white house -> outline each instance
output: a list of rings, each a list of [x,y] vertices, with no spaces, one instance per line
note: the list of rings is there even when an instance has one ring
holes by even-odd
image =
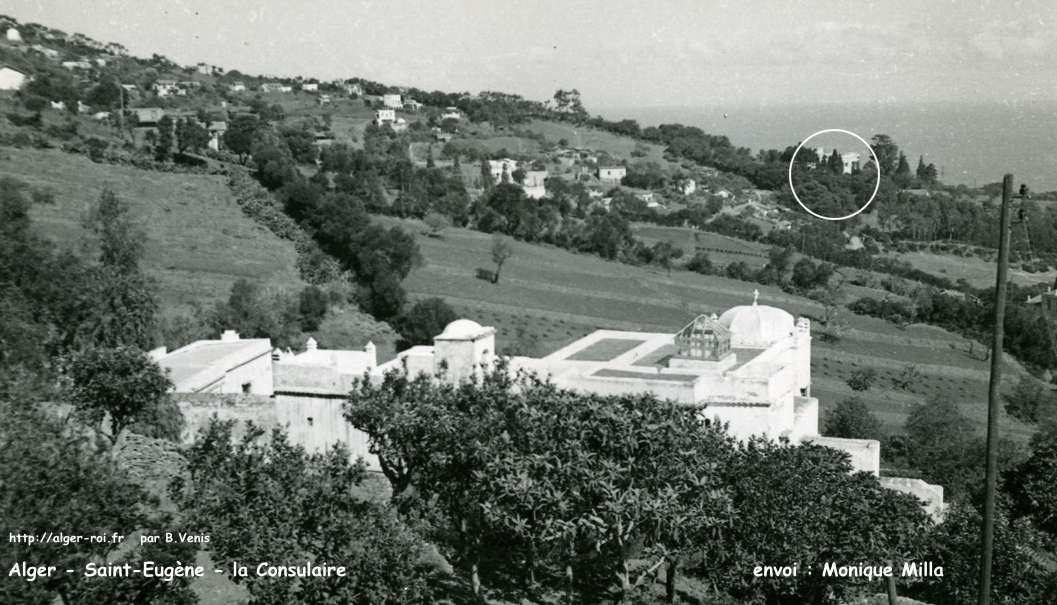
[[[686,179],[679,183],[679,189],[683,195],[691,195],[696,192],[697,186],[695,179]]]
[[[157,80],[153,86],[153,90],[158,97],[167,97],[177,95],[186,94],[186,91],[183,90],[175,80]]]
[[[71,70],[88,70],[92,68],[92,64],[87,61],[80,60],[78,61],[65,61],[61,63],[62,67]]]
[[[25,72],[9,66],[4,65],[0,67],[0,90],[5,91],[18,91],[27,80],[28,76]]]
[[[272,347],[269,339],[241,339],[236,332],[227,329],[218,340],[201,340],[170,352],[163,349],[151,352],[159,365],[168,372],[176,393],[250,393],[268,395],[273,394]]]
[[[626,168],[621,166],[611,166],[609,167],[599,167],[598,172],[598,179],[604,184],[619,184],[626,175]]]
[[[228,125],[226,121],[211,121],[207,127],[210,137],[208,144],[209,148],[215,151],[219,151],[221,147],[221,143],[224,135],[228,129]]]
[[[517,161],[509,158],[495,160],[488,160],[489,166],[493,181],[496,183],[509,182],[513,182],[513,173],[518,167]]]
[[[854,470],[880,475],[880,443],[875,440],[833,438],[818,434],[819,402],[811,393],[811,326],[808,318],[795,318],[783,309],[759,304],[757,292],[751,304],[736,306],[719,315],[699,315],[674,334],[600,329],[544,357],[507,357],[509,372],[530,372],[568,390],[606,395],[648,394],[697,409],[701,415],[728,425],[731,435],[742,441],[755,436],[794,443],[814,443],[847,452]],[[200,341],[169,354],[159,353],[160,363],[169,370],[179,392],[246,392],[274,394],[277,422],[287,427],[292,442],[317,450],[339,441],[347,445],[354,456],[363,456],[370,469],[379,468],[365,435],[342,417],[342,405],[357,378],[378,383],[389,373],[425,374],[439,380],[457,381],[484,374],[497,362],[495,329],[464,318],[449,323],[430,345],[414,346],[379,364],[374,344],[368,343],[362,351],[323,351],[310,339],[302,355],[271,353],[267,339],[243,340],[228,330],[219,341]],[[935,518],[942,512],[942,488],[916,479],[882,477],[881,485],[920,497]]]
[[[230,85],[228,89],[232,92],[246,92],[247,88],[244,82],[238,81]]]
[[[273,353],[275,413],[278,424],[286,427],[291,440],[311,451],[322,451],[336,443],[344,443],[354,452],[363,456],[369,470],[379,471],[378,458],[369,452],[367,435],[347,422],[343,417],[341,403],[353,387],[353,382],[377,367],[377,352],[374,344],[369,341],[362,351],[348,350],[321,350],[314,339],[310,338],[303,353],[295,355],[285,355],[279,352]]]
[[[383,107],[394,109],[402,109],[403,107],[402,98],[400,94],[384,94],[382,98]]]
[[[458,120],[462,120],[463,116],[462,112],[456,107],[447,107],[444,111],[440,116],[441,120],[450,119]]]
[[[347,83],[344,85],[344,89],[347,95],[352,96],[362,96],[364,92],[362,86],[357,83]]]
[[[379,126],[388,123],[392,123],[396,121],[395,109],[379,109],[375,111],[375,124]]]
[[[14,27],[9,27],[5,33],[5,37],[8,43],[21,43],[23,40],[21,35],[19,31]]]
[[[424,104],[412,99],[407,99],[403,104],[403,108],[407,111],[416,112],[421,110]]]
[[[841,158],[843,165],[843,174],[850,174],[854,171],[857,171],[861,169],[860,163],[861,157],[859,153],[850,152],[848,153],[841,154]]]
[[[303,91],[310,92],[318,92],[318,83],[303,83],[301,87]]]
[[[539,199],[546,196],[545,182],[548,177],[548,172],[544,170],[540,171],[531,170],[525,172],[524,180],[522,186],[527,197],[534,199]]]

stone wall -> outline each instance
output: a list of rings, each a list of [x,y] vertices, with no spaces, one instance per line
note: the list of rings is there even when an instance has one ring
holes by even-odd
[[[274,402],[269,396],[235,393],[198,393],[196,394],[175,394],[174,397],[185,419],[185,427],[181,437],[181,442],[188,443],[193,441],[198,432],[206,426],[213,414],[222,420],[236,420],[235,435],[241,436],[245,421],[251,421],[258,425],[270,428],[277,425]]]

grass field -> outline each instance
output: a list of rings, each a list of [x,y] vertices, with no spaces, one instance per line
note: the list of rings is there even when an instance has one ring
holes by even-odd
[[[463,316],[497,328],[497,349],[532,342],[535,356],[549,353],[599,328],[675,332],[698,313],[720,312],[732,306],[751,303],[753,289],[760,289],[760,302],[785,309],[797,316],[820,317],[822,306],[806,298],[790,295],[776,288],[677,270],[670,276],[658,269],[629,266],[555,248],[516,243],[514,255],[504,266],[501,278],[496,285],[475,278],[476,267],[491,269],[489,235],[455,228],[446,230],[441,238],[418,237],[426,263],[412,272],[404,284],[413,299],[440,295]],[[988,362],[969,355],[969,341],[932,326],[915,325],[904,329],[878,319],[847,314],[850,328],[838,343],[827,343],[816,337],[813,344],[814,393],[819,396],[822,413],[853,393],[844,382],[857,366],[874,367],[880,374],[873,388],[859,394],[891,430],[900,427],[910,406],[937,395],[955,396],[968,416],[982,428],[985,421]],[[925,377],[907,391],[895,390],[890,379],[912,363]],[[1008,433],[1022,439],[1031,433],[1031,428],[1005,416],[1002,423]],[[425,230],[419,222],[377,217],[378,222],[403,225],[416,235]],[[1013,362],[1005,386],[1010,389],[1021,369]]]
[[[666,241],[683,250],[686,258],[693,256],[695,249],[701,249],[708,254],[713,263],[724,266],[734,262],[743,262],[755,269],[762,268],[767,262],[767,257],[770,247],[764,244],[739,239],[711,232],[679,227],[669,227],[646,223],[633,223],[632,228],[634,235],[649,246],[661,241]]]
[[[959,256],[916,251],[896,254],[896,258],[911,263],[915,268],[956,281],[963,278],[977,288],[994,287],[996,266],[995,261],[987,261],[975,256]],[[1011,262],[1009,273],[1012,280],[1021,285],[1044,283],[1052,284],[1057,276],[1057,271],[1052,270],[1044,273],[1027,273]]]
[[[303,287],[296,268],[296,253],[292,243],[278,238],[243,214],[231,195],[222,177],[164,173],[92,162],[85,157],[52,150],[0,149],[0,174],[15,177],[33,186],[50,188],[55,193],[55,205],[35,205],[31,213],[37,230],[63,247],[78,248],[84,240],[83,218],[97,200],[102,190],[107,186],[131,206],[133,216],[147,234],[145,266],[159,281],[163,311],[185,310],[194,302],[206,304],[227,296],[233,282],[240,278],[253,279],[274,287]]]
[[[648,154],[642,160],[654,161],[664,164],[668,163],[663,156],[664,147],[660,145],[638,141],[632,138],[588,127],[580,127],[572,124],[543,120],[532,120],[525,128],[531,131],[542,135],[550,141],[556,142],[565,138],[570,146],[586,148],[605,152],[615,157],[632,159],[631,152],[638,148],[644,149]]]

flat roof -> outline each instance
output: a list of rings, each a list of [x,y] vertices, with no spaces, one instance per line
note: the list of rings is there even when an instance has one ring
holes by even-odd
[[[669,382],[692,383],[701,377],[700,375],[661,373],[639,372],[610,368],[601,368],[590,376],[603,377],[632,378],[642,380],[664,381]]]

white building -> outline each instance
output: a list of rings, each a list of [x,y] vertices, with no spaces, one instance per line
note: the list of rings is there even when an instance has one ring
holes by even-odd
[[[604,184],[620,184],[622,180],[626,175],[626,168],[621,166],[614,166],[610,167],[600,167],[598,170],[598,179]]]
[[[226,121],[212,121],[208,124],[207,128],[210,138],[207,146],[214,151],[219,151],[222,145],[222,139],[228,128],[228,125]]]
[[[857,171],[861,169],[860,163],[861,157],[859,153],[850,152],[852,153],[847,153],[841,154],[841,158],[843,165],[843,174],[850,174],[854,171]]]
[[[314,339],[310,338],[303,353],[294,355],[273,354],[274,374],[275,413],[278,424],[286,427],[291,440],[311,451],[321,451],[338,442],[345,443],[356,455],[362,455],[369,470],[380,470],[376,456],[369,452],[368,436],[347,422],[342,415],[342,404],[353,387],[354,381],[363,377],[377,366],[377,352],[374,344],[369,342],[362,351],[321,350]]]
[[[383,107],[394,109],[402,109],[403,107],[402,98],[400,94],[384,94],[382,98]]]
[[[244,82],[238,81],[229,86],[229,90],[232,92],[246,92],[247,88]]]
[[[0,66],[0,90],[5,91],[15,91],[19,90],[28,78],[28,75],[22,71],[6,65]]]
[[[675,334],[600,329],[543,358],[509,357],[510,372],[526,371],[568,390],[606,395],[647,394],[697,409],[704,416],[727,425],[732,436],[744,440],[754,436],[823,445],[848,453],[853,469],[879,475],[881,445],[877,440],[845,439],[818,435],[819,401],[811,395],[811,332],[809,319],[797,319],[782,309],[758,304],[755,297],[751,305],[736,306],[719,315],[699,315]],[[378,460],[369,452],[369,439],[343,418],[343,403],[357,378],[379,382],[389,373],[423,374],[454,381],[478,377],[494,366],[496,359],[495,329],[464,318],[449,323],[430,346],[415,346],[379,365],[374,344],[368,343],[362,351],[321,351],[311,339],[302,355],[270,354],[268,340],[241,340],[231,331],[219,341],[200,341],[161,357],[161,364],[171,370],[179,391],[274,392],[276,420],[288,428],[291,441],[317,451],[339,441],[347,445],[354,456],[362,456],[370,468],[378,470]],[[942,512],[942,488],[916,479],[882,477],[882,485],[920,497],[936,519]],[[257,381],[270,381],[268,388]]]
[[[302,90],[308,92],[318,92],[318,83],[302,83]]]
[[[497,160],[488,160],[491,175],[494,183],[513,182],[513,173],[518,167],[517,161],[509,158],[505,158]]]
[[[679,183],[679,189],[683,195],[691,195],[696,192],[697,188],[696,180],[692,179],[685,179]]]
[[[542,171],[526,171],[522,185],[526,196],[532,199],[539,199],[545,197],[547,193],[545,186],[545,182],[548,177],[548,172],[544,170]]]
[[[186,91],[182,89],[176,81],[170,80],[157,80],[153,86],[153,90],[158,97],[167,97],[177,95],[186,94]]]
[[[797,318],[778,308],[758,304],[754,298],[753,304],[731,308],[719,316],[698,316],[676,334],[599,330],[543,358],[510,357],[510,371],[525,370],[547,378],[566,389],[609,395],[645,393],[701,409],[702,414],[728,425],[732,435],[742,440],[754,436],[823,445],[848,453],[854,470],[880,475],[880,444],[877,440],[849,439],[821,436],[818,432],[818,400],[811,396],[811,339],[809,319]],[[413,347],[370,372],[377,379],[391,371],[445,375],[449,379],[461,379],[483,371],[495,360],[494,330],[463,318],[451,323],[431,346]],[[882,485],[915,495],[925,501],[927,510],[937,518],[942,509],[942,488],[919,480],[882,477]]]
[[[379,109],[375,111],[375,124],[379,126],[388,123],[392,123],[396,121],[396,117],[395,110],[391,109]]]
[[[9,27],[5,33],[5,37],[8,43],[21,43],[23,40],[19,30],[13,27]]]
[[[176,393],[250,393],[270,396],[273,392],[272,351],[270,339],[243,339],[234,331],[226,330],[218,340],[200,340],[170,352],[163,349],[153,351],[152,355],[163,369],[168,371]]]
[[[463,116],[461,112],[458,108],[454,107],[447,107],[441,115],[440,118],[442,121],[446,119],[462,120]]]

